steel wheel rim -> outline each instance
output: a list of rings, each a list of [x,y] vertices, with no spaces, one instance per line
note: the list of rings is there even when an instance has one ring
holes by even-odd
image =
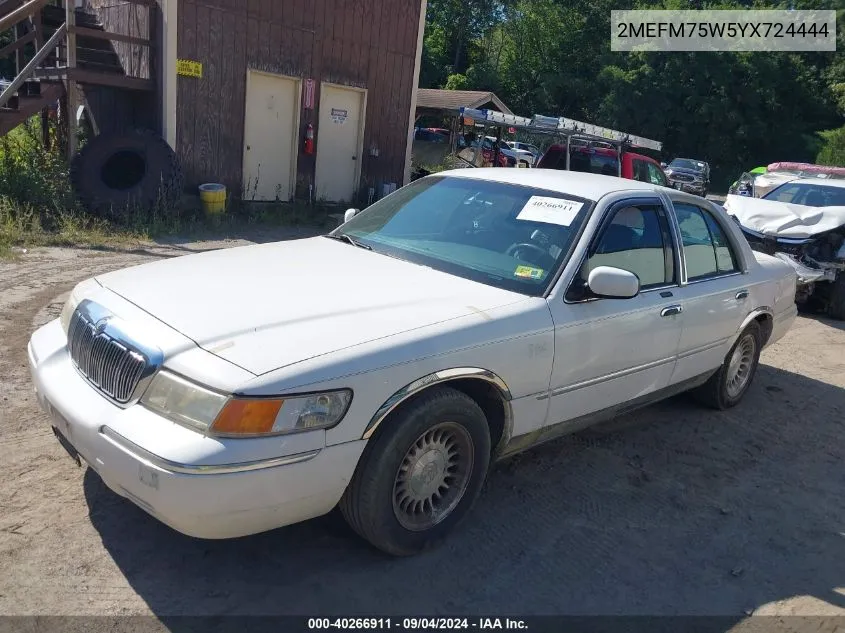
[[[734,398],[741,394],[750,380],[756,347],[756,342],[753,336],[749,334],[744,336],[736,347],[731,357],[728,365],[726,389],[729,397]]]
[[[408,530],[417,532],[430,529],[449,516],[462,499],[469,484],[473,467],[474,449],[472,438],[464,427],[452,422],[444,422],[425,431],[410,447],[403,458],[395,477],[392,496],[394,514],[399,523]]]

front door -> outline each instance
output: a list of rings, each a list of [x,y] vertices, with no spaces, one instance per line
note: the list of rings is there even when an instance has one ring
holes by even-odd
[[[615,204],[608,211],[584,262],[566,294],[566,299],[552,300],[550,307],[555,324],[555,356],[551,387],[547,436],[570,431],[589,422],[592,414],[605,411],[645,397],[669,386],[682,329],[683,315],[676,307],[680,275],[668,217],[661,201],[636,199]],[[584,281],[596,266],[610,266],[634,272],[640,279],[642,293],[631,299],[585,299]]]
[[[294,79],[256,71],[248,71],[245,117],[243,199],[250,201],[288,201],[292,196],[297,148],[295,141],[299,115],[299,82]]]
[[[356,89],[325,84],[321,85],[319,124],[316,149],[316,200],[331,202],[352,201],[360,171],[362,120],[364,113],[364,92]]]

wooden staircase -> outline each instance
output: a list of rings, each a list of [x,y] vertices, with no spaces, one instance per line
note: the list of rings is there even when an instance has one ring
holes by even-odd
[[[153,48],[149,39],[106,31],[95,10],[87,7],[76,8],[74,0],[0,0],[0,33],[11,32],[14,41],[0,49],[0,59],[14,55],[16,77],[0,83],[0,135],[4,135],[41,111],[46,118],[48,110],[61,103],[60,110],[69,115],[65,118],[75,130],[77,108],[85,102],[84,91],[87,86],[108,86],[119,89],[149,91],[156,89],[151,77],[129,77],[115,49],[114,42],[123,42]],[[155,6],[148,0],[120,0],[133,5]],[[69,153],[75,152],[74,134],[68,133]]]

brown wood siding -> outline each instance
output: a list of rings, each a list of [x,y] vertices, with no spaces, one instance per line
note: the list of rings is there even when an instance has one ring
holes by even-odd
[[[155,29],[151,29],[151,20],[156,21],[160,15],[158,7],[151,7],[119,0],[88,0],[88,4],[97,14],[106,31],[146,39],[150,39]],[[150,49],[145,46],[123,42],[111,42],[112,47],[119,59],[124,72],[128,76],[146,79],[152,78]]]
[[[161,6],[149,7],[118,0],[88,0],[88,6],[97,16],[105,31],[152,40],[155,48],[123,42],[110,42],[111,48],[115,53],[126,76],[157,80],[160,74],[157,69],[155,51],[161,49]],[[119,132],[134,128],[144,128],[161,132],[161,110],[160,91],[133,91],[98,85],[83,84],[82,89],[102,134]]]
[[[367,89],[367,102],[359,198],[366,200],[368,188],[373,187],[379,197],[383,183],[402,184],[421,0],[179,0],[178,57],[203,63],[203,78],[178,77],[177,147],[190,188],[209,181],[223,181],[234,194],[241,194],[246,80],[248,69],[315,80],[315,110],[301,110],[299,148],[303,146],[306,126],[311,123],[318,138],[320,87],[325,82]],[[297,197],[307,197],[309,184],[314,182],[316,158],[300,152],[297,163]],[[378,148],[378,157],[370,156],[370,148]]]

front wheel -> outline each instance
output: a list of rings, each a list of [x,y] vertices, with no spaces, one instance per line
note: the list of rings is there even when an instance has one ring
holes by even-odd
[[[751,385],[759,363],[759,358],[762,346],[762,333],[758,322],[752,322],[740,335],[717,372],[701,387],[695,390],[693,394],[698,400],[707,405],[717,409],[723,410],[736,406],[742,399]]]
[[[378,549],[396,556],[405,556],[417,553],[438,543],[450,532],[467,513],[479,495],[490,462],[491,440],[486,417],[476,402],[460,391],[446,386],[431,388],[382,423],[385,427],[369,444],[340,503],[341,512],[354,530]]]

